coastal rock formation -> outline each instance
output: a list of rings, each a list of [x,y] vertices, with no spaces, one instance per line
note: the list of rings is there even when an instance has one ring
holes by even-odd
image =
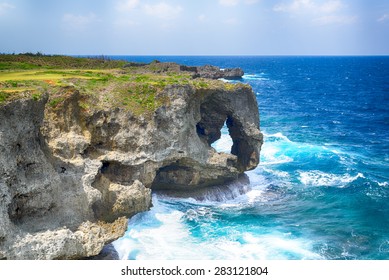
[[[218,67],[210,65],[206,65],[204,66],[196,67],[196,73],[197,71],[199,77],[203,78],[218,79],[222,78],[227,79],[241,79],[244,74],[243,70],[239,68],[233,68],[221,69]]]
[[[169,102],[155,109],[150,116],[137,115],[128,110],[112,107],[100,107],[85,109],[82,105],[85,98],[75,87],[61,88],[62,101],[60,106],[49,105],[47,94],[38,98],[28,98],[16,100],[0,105],[0,219],[0,259],[73,259],[94,256],[100,253],[103,246],[122,236],[127,228],[127,218],[139,212],[148,210],[151,206],[151,190],[175,192],[191,192],[233,181],[245,171],[255,168],[258,163],[262,137],[259,127],[259,117],[256,99],[250,87],[242,84],[230,88],[221,86],[200,89],[188,84],[184,85],[167,85],[163,91]],[[233,143],[230,154],[216,152],[210,145],[220,138],[220,129],[227,124]]]
[[[238,80],[242,78],[245,72],[240,68],[230,68],[222,69],[216,66],[211,65],[197,66],[190,66],[182,65],[175,63],[162,63],[158,61],[154,61],[149,64],[139,63],[129,63],[124,66],[127,67],[142,67],[147,66],[155,67],[156,72],[169,72],[173,71],[178,72],[182,71],[186,72],[191,73],[193,78],[219,79]]]
[[[192,72],[194,78],[220,79],[223,78],[223,79],[232,80],[237,80],[242,78],[244,74],[244,71],[240,68],[232,68],[220,69],[219,67],[211,65],[197,66],[191,66],[179,65],[179,70],[182,71]]]

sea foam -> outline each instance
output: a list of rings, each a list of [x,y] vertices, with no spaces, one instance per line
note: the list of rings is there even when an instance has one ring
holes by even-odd
[[[353,176],[349,174],[337,175],[339,174],[331,174],[327,173],[317,170],[305,172],[299,172],[299,175],[301,183],[308,186],[327,186],[344,187],[348,184],[360,178],[365,178],[363,174],[359,173]]]
[[[129,222],[129,229],[123,237],[113,243],[121,259],[152,259],[156,260],[163,259],[279,259],[288,259],[292,255],[298,259],[321,259],[320,255],[312,251],[312,245],[309,240],[291,237],[290,235],[276,231],[264,234],[251,232],[247,232],[242,229],[237,229],[232,225],[218,223],[220,209],[216,204],[211,207],[203,204],[193,205],[186,211],[175,210],[173,205],[159,200],[159,196],[153,196],[154,206],[149,212],[140,214],[145,219],[158,221],[157,226],[152,226],[136,222]],[[223,204],[219,204],[221,212],[225,211]],[[180,202],[185,204],[185,200]]]

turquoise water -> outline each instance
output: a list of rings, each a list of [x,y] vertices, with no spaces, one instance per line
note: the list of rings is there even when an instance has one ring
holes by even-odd
[[[141,213],[129,220],[128,232],[114,244],[122,259],[358,259],[389,259],[389,57],[124,57],[132,61],[149,61],[156,59],[192,65],[212,64],[222,67],[241,67],[246,73],[241,82],[250,84],[257,96],[261,118],[261,129],[265,136],[260,165],[254,170],[246,173],[250,179],[247,193],[220,201],[171,198],[153,194],[153,207],[149,212]],[[223,128],[221,139],[212,145],[216,150],[229,152],[231,145],[227,130]]]

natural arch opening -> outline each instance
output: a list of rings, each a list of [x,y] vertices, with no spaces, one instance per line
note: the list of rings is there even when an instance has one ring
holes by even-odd
[[[222,107],[222,103],[215,100],[209,100],[201,104],[200,108],[201,120],[197,123],[196,128],[198,136],[205,142],[219,152],[231,153],[232,147],[232,141],[231,132],[228,123],[232,122],[229,111]]]
[[[229,133],[229,132],[226,121],[225,121],[223,126],[220,131],[221,136],[220,137],[220,138],[211,144],[211,148],[212,146],[217,152],[221,152],[229,154],[231,154],[232,147],[233,143],[233,141]]]
[[[200,122],[196,126],[197,133],[200,138],[210,146],[215,142],[221,138],[222,134],[221,130],[225,127],[224,129],[228,130],[228,134],[232,141],[232,146],[230,152],[230,154],[237,156],[237,168],[242,172],[255,168],[259,160],[259,154],[252,142],[247,135],[241,120],[233,115],[228,109],[224,107],[222,103],[215,100],[210,100],[210,101],[203,103],[200,108],[201,118]]]
[[[151,187],[154,191],[168,191],[176,192],[183,189],[187,193],[188,189],[193,189],[193,191],[200,191],[210,186],[217,186],[224,185],[237,179],[238,175],[246,171],[254,168],[258,163],[258,158],[259,152],[257,148],[257,139],[252,137],[253,132],[255,132],[255,121],[249,116],[235,111],[238,105],[245,109],[244,104],[232,104],[230,99],[220,98],[221,94],[216,93],[204,100],[195,116],[198,121],[194,128],[197,133],[198,139],[194,139],[197,148],[201,148],[204,152],[197,160],[190,157],[177,157],[164,163],[157,171]]]

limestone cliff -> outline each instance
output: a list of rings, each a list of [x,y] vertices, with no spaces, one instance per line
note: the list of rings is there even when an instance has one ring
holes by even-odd
[[[246,85],[224,86],[222,82],[217,82],[211,87],[197,87],[192,84],[172,84],[164,86],[161,94],[166,102],[155,107],[150,114],[137,114],[119,106],[91,106],[85,109],[85,96],[76,87],[68,86],[61,89],[61,105],[48,102],[50,91],[38,98],[21,98],[0,105],[0,259],[72,259],[97,255],[105,245],[123,235],[127,226],[127,218],[139,212],[148,210],[151,206],[151,190],[181,191],[207,188],[237,179],[244,171],[255,168],[258,163],[262,137],[259,127],[259,117],[256,99],[250,87]],[[231,154],[217,153],[210,145],[220,137],[220,130],[226,121],[233,143]]]

